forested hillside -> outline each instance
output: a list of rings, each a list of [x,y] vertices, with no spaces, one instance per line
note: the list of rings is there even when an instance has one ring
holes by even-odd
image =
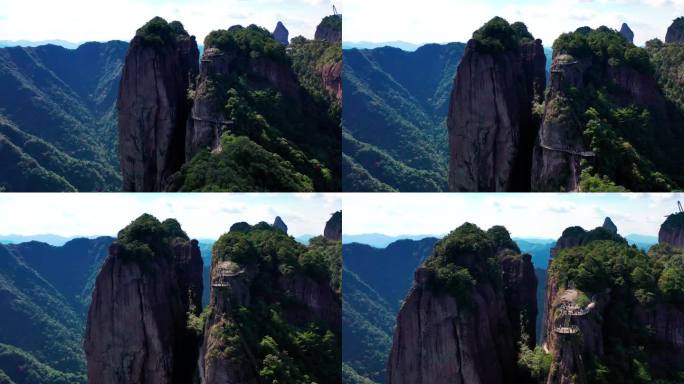
[[[0,190],[13,191],[108,191],[120,189],[120,175],[116,150],[116,114],[115,105],[123,59],[128,45],[118,40],[105,43],[86,43],[75,49],[68,49],[54,45],[0,48],[0,120]]]
[[[85,358],[82,347],[85,319],[96,275],[107,254],[107,249],[113,238],[102,237],[97,239],[79,239],[71,240],[61,247],[54,247],[40,242],[31,242],[14,245],[0,245],[0,304],[3,308],[3,314],[0,318],[0,379],[4,375],[9,379],[8,383],[85,383]]]
[[[453,43],[444,45],[432,44],[418,48],[415,52],[407,52],[397,48],[385,47],[368,50],[351,49],[343,51],[343,82],[345,93],[345,102],[343,114],[343,190],[348,191],[446,191],[447,152],[446,129],[446,117],[455,70],[465,48],[464,44]]]

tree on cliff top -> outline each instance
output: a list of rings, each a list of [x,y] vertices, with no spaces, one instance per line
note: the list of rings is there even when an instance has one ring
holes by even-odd
[[[593,57],[596,61],[612,67],[627,66],[631,67],[642,73],[653,74],[653,69],[650,63],[648,53],[644,48],[637,47],[628,41],[617,31],[604,26],[594,29],[587,27],[581,27],[574,32],[561,34],[553,44],[554,55],[561,53],[569,54],[577,58]]]
[[[342,16],[340,15],[330,15],[325,17],[324,17],[318,27],[319,28],[323,28],[330,29],[336,31],[341,31],[342,29]]]
[[[246,223],[238,223],[233,225],[228,233],[223,234],[213,246],[213,255],[219,262],[229,260],[241,265],[257,265],[261,273],[268,274],[270,279],[278,275],[288,275],[298,271],[314,280],[330,285],[338,294],[340,290],[341,258],[341,246],[339,242],[330,241],[320,236],[311,239],[307,248],[283,232],[266,223],[262,222],[253,226]]]
[[[432,288],[452,295],[463,303],[467,303],[466,299],[472,288],[481,283],[489,283],[499,287],[502,283],[500,269],[497,259],[497,251],[507,250],[516,253],[520,252],[517,245],[511,240],[507,230],[503,227],[497,226],[486,232],[475,225],[470,223],[465,223],[450,233],[436,244],[433,253],[425,262],[425,267],[433,272],[433,278],[430,282]]]
[[[188,236],[181,228],[179,223],[174,219],[167,219],[163,223],[153,216],[148,214],[143,214],[119,232],[116,242],[122,249],[122,256],[130,260],[141,261],[150,260],[157,257],[170,257],[172,253],[171,248],[172,242],[178,239],[185,241],[189,240]]]
[[[479,43],[477,47],[481,52],[488,53],[498,53],[510,50],[515,50],[519,48],[520,42],[528,41],[534,39],[533,35],[529,33],[525,24],[521,22],[516,22],[511,25],[504,19],[498,16],[493,18],[485,24],[479,29],[473,33],[473,39]]]
[[[276,41],[268,30],[252,24],[245,28],[239,25],[233,26],[226,30],[220,30],[212,31],[205,39],[204,44],[206,48],[217,48],[227,52],[237,53],[244,57],[254,59],[262,57],[269,58],[278,62],[287,62],[288,58],[284,46]]]
[[[173,42],[181,38],[186,38],[190,36],[180,21],[174,21],[169,23],[164,19],[160,17],[154,17],[136,32],[136,37],[141,37],[144,42],[150,45],[162,45]]]

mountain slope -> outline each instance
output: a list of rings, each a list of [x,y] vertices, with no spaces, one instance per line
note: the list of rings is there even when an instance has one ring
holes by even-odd
[[[85,382],[85,363],[81,344],[85,317],[95,276],[106,255],[106,249],[113,239],[104,237],[96,239],[77,239],[67,242],[63,247],[54,247],[40,242],[31,242],[14,245],[0,245],[0,305],[3,309],[3,315],[0,319],[0,369],[15,382],[36,382],[38,375],[43,382],[52,382],[45,379],[61,377],[69,382]]]
[[[0,186],[9,191],[59,191],[75,189],[86,191],[117,190],[121,187],[115,149],[116,121],[114,106],[123,58],[127,44],[119,41],[104,43],[86,43],[73,50],[51,45],[36,47],[0,48],[0,86],[4,90],[0,95],[0,156],[7,160],[0,176]]]
[[[410,287],[414,271],[430,253],[437,239],[433,238],[426,238],[418,241],[410,240],[399,240],[382,249],[371,247],[367,245],[355,243],[343,245],[343,326],[342,330],[343,344],[343,361],[349,369],[354,371],[355,375],[345,376],[345,383],[363,383],[358,376],[377,382],[384,382],[385,366],[391,345],[395,320],[401,301]]]
[[[404,191],[437,191],[446,190],[447,149],[445,120],[454,73],[465,46],[459,42],[443,45],[431,44],[419,48],[414,52],[408,52],[392,47],[385,47],[368,50],[343,50],[343,84],[345,91],[345,104],[343,112],[343,152],[346,156],[343,174],[343,190],[348,191],[379,190],[394,189]]]

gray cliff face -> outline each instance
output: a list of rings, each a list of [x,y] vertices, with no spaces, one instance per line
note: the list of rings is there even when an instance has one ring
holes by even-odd
[[[337,211],[327,222],[324,231],[324,237],[329,240],[336,241],[342,241],[342,211]]]
[[[278,21],[278,22],[275,29],[272,34],[273,38],[280,43],[285,46],[289,45],[289,32],[282,22]]]
[[[634,35],[633,31],[630,28],[626,23],[623,23],[619,32],[625,39],[631,43],[633,43]]]
[[[584,74],[591,64],[588,60],[578,60],[568,54],[561,54],[554,57],[551,70],[549,93],[546,100],[543,118],[537,141],[534,149],[532,171],[532,191],[556,192],[561,191],[575,191],[579,190],[580,160],[591,155],[584,146],[582,134],[582,127],[577,124],[577,119],[562,112],[566,107],[566,92],[573,87],[578,89],[584,87]]]
[[[343,98],[342,85],[342,61],[340,60],[326,65],[321,68],[321,76],[323,84],[326,89],[338,102],[342,103]]]
[[[459,305],[454,297],[433,292],[429,287],[430,272],[422,267],[416,273],[414,285],[399,312],[387,370],[387,384],[471,384],[486,383],[490,384],[505,383],[507,379],[515,375],[516,352],[512,340],[512,332],[506,313],[506,308],[503,295],[496,292],[491,285],[479,285],[472,293],[470,298],[474,304],[470,307]]]
[[[676,248],[684,249],[684,226],[681,224],[684,213],[675,213],[677,214],[670,215],[660,227],[658,238],[659,243],[664,243]]]
[[[336,15],[334,16],[329,16],[323,19],[323,21],[317,27],[314,38],[317,40],[323,40],[327,41],[331,43],[342,43],[342,28],[335,28],[331,27],[329,23],[325,23],[328,18],[338,17],[341,19],[342,15]]]
[[[495,54],[479,52],[477,40],[470,40],[458,68],[451,99],[448,121],[450,154],[449,163],[449,187],[451,191],[504,191],[529,189],[529,169],[531,165],[531,153],[537,125],[532,116],[532,102],[536,99],[541,99],[545,83],[544,67],[545,59],[540,40],[522,44],[520,50],[510,50]]]
[[[202,149],[209,149],[214,150],[219,148],[219,141],[221,134],[230,128],[231,122],[227,120],[221,103],[217,101],[217,96],[212,93],[216,78],[227,78],[236,73],[246,73],[248,80],[261,81],[266,81],[285,96],[296,100],[300,100],[300,88],[294,73],[286,64],[278,63],[266,58],[247,59],[246,63],[242,62],[242,58],[214,47],[207,47],[202,57],[200,71],[196,81],[194,97],[191,113],[188,117],[185,141],[185,158],[189,160]]]
[[[178,170],[184,162],[183,149],[185,138],[185,125],[191,105],[187,97],[188,86],[198,71],[199,52],[194,37],[177,38],[174,42],[157,45],[146,44],[141,37],[137,36],[131,41],[125,60],[117,103],[119,135],[119,154],[123,179],[123,191],[158,191],[163,190],[169,177]]]
[[[536,293],[537,287],[537,280],[531,258],[530,254],[525,254],[518,257],[511,257],[503,258],[500,264],[502,269],[504,286],[503,290],[509,321],[512,326],[513,338],[516,342],[521,340],[521,334],[524,333],[529,337],[528,347],[533,349],[535,344],[537,307]]]
[[[666,353],[651,358],[666,361],[678,362],[679,366],[684,359],[684,313],[673,305],[661,303],[649,308],[637,307],[634,312],[634,316],[640,324],[649,329],[653,330],[655,338],[660,342],[669,346]]]
[[[661,228],[659,231],[659,243],[665,243],[671,245],[672,247],[684,249],[684,230],[680,229],[670,228]]]
[[[672,25],[667,30],[665,42],[668,43],[680,42],[684,42],[684,17],[679,17],[673,21]]]
[[[555,341],[557,344],[551,351],[553,360],[551,371],[546,382],[548,384],[587,384],[586,372],[579,341],[575,335],[562,335]]]
[[[303,275],[280,276],[277,283],[279,288],[288,297],[303,305],[305,309],[288,310],[284,311],[288,322],[298,325],[302,325],[308,322],[319,321],[323,321],[330,325],[330,329],[341,330],[341,306],[336,295],[329,285],[315,281]]]
[[[209,305],[212,310],[206,321],[202,346],[200,350],[199,365],[199,375],[203,384],[244,383],[252,383],[257,381],[258,375],[257,369],[258,365],[249,349],[243,342],[235,353],[243,358],[232,358],[232,356],[225,356],[221,353],[228,347],[227,341],[223,333],[236,328],[232,315],[232,311],[240,306],[247,306],[251,303],[250,286],[256,272],[251,267],[237,271],[225,281],[226,286],[212,286]],[[212,260],[211,281],[216,281],[218,272],[217,263]],[[231,336],[235,336],[235,331]]]
[[[88,315],[84,345],[87,363],[88,382],[107,384],[156,383],[186,383],[191,381],[195,371],[197,339],[186,330],[186,315],[193,307],[197,314],[201,306],[202,280],[202,261],[196,241],[174,245],[173,255],[159,256],[143,263],[124,259],[119,245],[115,243],[110,247],[110,253],[97,278]]]

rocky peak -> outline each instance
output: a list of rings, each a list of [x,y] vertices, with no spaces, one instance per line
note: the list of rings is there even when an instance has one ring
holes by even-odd
[[[313,322],[321,325],[325,324],[338,336],[340,331],[341,309],[339,298],[327,283],[307,276],[296,263],[298,252],[306,252],[306,248],[271,225],[262,222],[253,226],[246,223],[235,223],[227,234],[222,235],[214,245],[212,253],[210,304],[211,310],[206,319],[202,346],[200,350],[199,367],[201,382],[206,384],[233,383],[250,383],[260,381],[260,371],[263,364],[259,342],[263,343],[267,336],[284,348],[288,348],[278,334],[265,335],[261,333],[282,325],[264,324],[256,326],[249,321],[260,321],[264,323],[271,321],[270,313],[266,319],[260,308],[272,308],[289,327],[303,327]],[[272,241],[279,244],[279,251],[274,253],[264,244]],[[340,378],[323,377],[320,382],[337,382]],[[294,259],[286,255],[295,252]],[[282,301],[292,305],[285,306]],[[251,334],[244,333],[247,328]]]
[[[273,224],[273,227],[282,231],[285,233],[287,233],[288,228],[284,221],[282,220],[280,216],[277,216]]]
[[[536,280],[529,255],[525,257],[515,253],[511,248],[498,246],[506,243],[501,227],[485,232],[473,225],[466,223],[438,242],[432,254],[414,274],[414,284],[400,309],[387,368],[387,384],[404,383],[503,383],[518,375],[516,350],[520,332],[531,332],[534,339],[534,315],[536,308],[527,307],[528,303],[534,303]],[[504,287],[498,285],[485,271],[492,262],[499,265]],[[524,326],[519,328],[522,318]]]
[[[684,249],[684,213],[680,212],[668,216],[666,220],[661,226],[659,230],[659,235],[658,237],[659,243],[666,243],[673,247]]]
[[[184,162],[185,124],[190,112],[191,104],[187,97],[187,92],[190,82],[198,72],[199,58],[199,51],[194,37],[188,35],[180,22],[167,23],[164,19],[156,17],[138,30],[136,35],[130,43],[123,68],[117,104],[118,114],[119,151],[124,191],[159,191],[164,189],[170,176],[178,170]]]
[[[680,42],[684,42],[684,17],[679,17],[674,20],[670,27],[668,28],[665,41],[667,43]]]
[[[631,43],[633,43],[634,35],[633,31],[630,28],[626,23],[623,23],[619,32],[625,39]]]
[[[329,240],[337,241],[341,241],[342,237],[342,211],[336,211],[326,223],[324,231],[324,237]]]
[[[216,94],[215,78],[229,79],[237,73],[244,74],[247,79],[263,87],[265,82],[288,98],[299,101],[301,89],[292,68],[288,65],[285,48],[279,45],[266,47],[269,43],[275,43],[270,33],[254,25],[248,27],[234,26],[226,30],[213,31],[205,40],[205,50],[202,57],[200,71],[195,83],[192,110],[187,123],[187,133],[185,139],[185,158],[190,159],[202,149],[218,149],[221,134],[230,128],[232,123],[226,116],[223,109],[226,103],[227,94]],[[256,45],[238,46],[226,42],[236,39],[253,39]]]
[[[494,18],[473,34],[473,38],[468,43],[463,57],[458,67],[452,93],[448,121],[450,154],[449,163],[449,187],[451,191],[496,191],[529,190],[529,176],[532,160],[532,152],[538,124],[532,114],[532,102],[541,100],[545,86],[545,57],[540,39],[535,41],[522,22],[511,24],[500,18]]]
[[[161,223],[153,216],[143,215],[120,232],[118,238],[109,248],[109,255],[97,277],[87,318],[84,346],[87,364],[88,381],[109,384],[140,383],[146,382],[163,383],[180,383],[191,382],[195,374],[198,342],[197,337],[186,329],[186,317],[188,313],[200,314],[201,305],[203,264],[197,243],[169,230],[168,222]]]
[[[657,290],[649,292],[648,297],[640,296],[642,288],[635,286],[627,288],[622,283],[631,276],[638,276],[645,271],[653,276],[654,281],[659,281],[668,275],[661,273],[663,262],[667,263],[677,252],[668,247],[662,247],[648,255],[628,244],[614,233],[602,227],[587,232],[578,227],[571,227],[563,233],[565,238],[581,238],[579,248],[559,252],[548,267],[543,336],[543,346],[553,357],[547,383],[590,383],[587,378],[595,377],[597,370],[590,361],[606,361],[609,371],[617,369],[610,361],[621,355],[623,350],[634,348],[645,349],[641,358],[651,375],[667,374],[663,367],[669,367],[670,371],[678,371],[683,361],[684,351],[684,315],[680,306]],[[617,331],[610,326],[619,323],[630,324],[630,331]],[[607,278],[602,278],[616,271],[611,265],[620,264],[622,272]],[[642,333],[642,338],[637,341],[630,336],[635,332]],[[634,277],[635,284],[643,284],[639,277]],[[613,244],[594,240],[613,240]]]
[[[289,32],[282,22],[278,20],[278,22],[275,29],[272,34],[274,39],[280,43],[285,46],[289,45]]]
[[[614,234],[617,234],[618,230],[616,225],[613,222],[610,217],[606,217],[602,226],[602,228]]]
[[[315,34],[315,40],[323,40],[327,41],[331,43],[341,43],[342,39],[342,15],[331,15],[322,19],[321,23],[317,27]]]
[[[555,257],[558,252],[562,249],[585,245],[596,240],[610,240],[622,243],[627,243],[627,241],[618,234],[616,226],[607,217],[603,225],[592,230],[588,231],[578,226],[569,227],[564,230],[561,236],[557,241],[555,247],[551,249],[551,256]],[[611,225],[615,227],[615,231],[612,230]]]

